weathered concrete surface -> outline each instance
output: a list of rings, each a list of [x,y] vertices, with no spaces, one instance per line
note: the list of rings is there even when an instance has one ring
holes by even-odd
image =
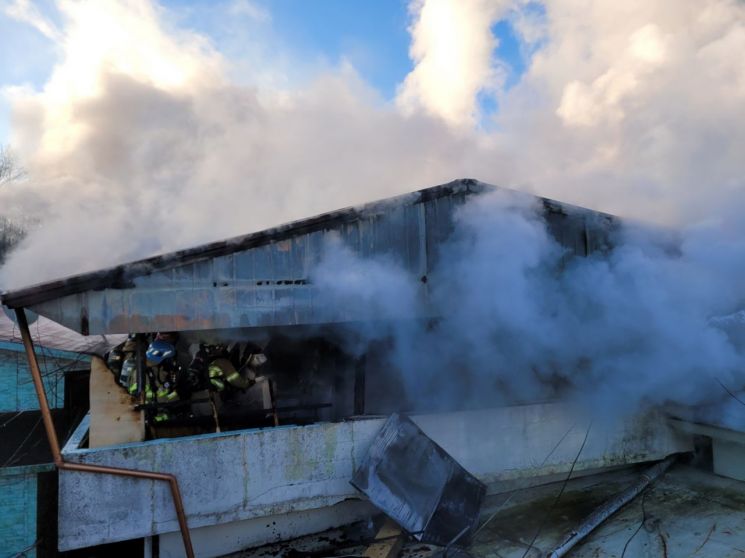
[[[644,492],[609,518],[568,554],[572,558],[633,558],[728,558],[742,557],[745,546],[745,483],[718,477],[708,472],[682,465],[675,465]],[[624,470],[563,482],[491,498],[482,511],[482,521],[493,515],[493,519],[476,536],[469,551],[473,557],[541,558],[563,541],[587,515],[608,499],[634,482],[642,471]],[[435,558],[431,553],[412,554],[418,558]]]
[[[743,558],[745,546],[745,483],[719,477],[706,471],[679,464],[674,466],[639,496],[610,517],[569,553],[566,558]],[[473,539],[467,551],[474,558],[545,558],[549,550],[556,547],[587,515],[606,500],[636,481],[646,466],[625,468],[566,481],[566,474],[556,483],[490,496],[483,506],[480,520],[483,527]],[[224,558],[273,558],[280,556],[362,556],[375,532],[362,523],[347,529],[336,529],[278,544],[270,544],[231,554]],[[400,558],[442,558],[442,548],[414,541],[404,545]]]
[[[322,531],[362,520],[377,512],[370,502],[349,499],[330,507],[313,509],[199,528],[190,531],[195,554],[201,558],[217,557],[246,548],[292,539],[305,535]],[[179,558],[183,556],[183,543],[180,533],[167,533],[160,536],[159,541],[160,558]]]
[[[252,430],[132,444],[115,447],[86,450],[65,449],[65,458],[71,461],[168,472],[178,476],[190,527],[196,528],[325,507],[359,496],[348,481],[384,420],[373,418],[355,421]],[[581,454],[576,457],[587,432],[588,421],[576,415],[565,404],[553,403],[413,417],[416,423],[462,465],[486,483],[566,472],[577,457],[576,471],[656,459],[691,448],[690,437],[672,430],[667,422],[656,416],[593,424]],[[101,475],[64,471],[60,473],[59,548],[63,550],[176,531],[177,523],[168,488],[155,482]]]

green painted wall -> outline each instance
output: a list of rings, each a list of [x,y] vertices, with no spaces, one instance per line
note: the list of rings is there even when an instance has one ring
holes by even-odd
[[[34,410],[39,408],[35,391],[22,345],[16,343],[0,342],[0,412],[10,412],[24,410]],[[64,386],[63,369],[84,369],[88,368],[89,357],[69,352],[44,349],[37,347],[37,356],[44,378],[44,382],[48,400],[51,408],[62,408],[64,403]]]
[[[53,470],[52,464],[11,467],[0,467],[0,557],[13,556],[34,544],[37,539],[37,509],[38,473]],[[38,410],[38,403],[23,347],[19,343],[0,342],[0,412]],[[51,408],[62,408],[64,404],[64,369],[84,369],[89,367],[89,357],[69,352],[43,349],[37,346],[37,356],[44,380],[48,400]],[[35,557],[37,552],[32,548],[24,556]],[[0,430],[0,443],[4,442]]]
[[[37,539],[37,473],[53,470],[53,465],[33,465],[17,467],[0,468],[0,534],[0,538],[3,555],[12,556],[34,545]],[[28,557],[35,557],[36,553],[33,548],[24,554]]]

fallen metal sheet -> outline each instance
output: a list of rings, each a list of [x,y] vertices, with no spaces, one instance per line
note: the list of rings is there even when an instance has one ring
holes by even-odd
[[[454,542],[463,543],[468,540],[477,522],[481,505],[486,491],[486,486],[463,468],[447,453],[427,436],[407,416],[392,414],[374,439],[367,454],[353,476],[351,483],[368,497],[372,503],[417,539],[421,541],[445,546]]]

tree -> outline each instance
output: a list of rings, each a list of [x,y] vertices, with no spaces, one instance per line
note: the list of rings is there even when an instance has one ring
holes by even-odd
[[[0,186],[22,179],[25,175],[25,171],[21,168],[12,152],[6,146],[0,146]]]
[[[25,227],[6,216],[0,215],[0,266],[4,261],[6,254],[24,237],[26,232]],[[17,160],[10,150],[6,147],[0,145],[0,187],[4,186],[17,181],[25,177],[25,172],[17,162]]]

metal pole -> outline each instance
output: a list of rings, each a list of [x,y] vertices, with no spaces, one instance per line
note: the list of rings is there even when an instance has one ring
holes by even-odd
[[[583,520],[581,524],[569,534],[562,544],[547,554],[547,558],[561,558],[609,517],[637,496],[652,482],[664,473],[674,463],[678,456],[672,455],[646,470],[634,484],[604,503]]]
[[[62,458],[59,443],[47,399],[37,359],[35,354],[27,320],[24,309],[20,308],[15,310],[16,315],[20,330],[22,339],[38,400],[43,422],[55,465],[59,466],[62,462]]]
[[[170,474],[86,464],[65,462],[61,453],[59,443],[46,396],[37,359],[34,350],[24,309],[18,307],[15,311],[17,317],[26,354],[36,391],[40,409],[46,432],[56,467],[61,470],[95,473],[146,479],[168,482],[171,492],[187,557],[194,558],[194,554],[189,530],[177,479],[174,475]]]

